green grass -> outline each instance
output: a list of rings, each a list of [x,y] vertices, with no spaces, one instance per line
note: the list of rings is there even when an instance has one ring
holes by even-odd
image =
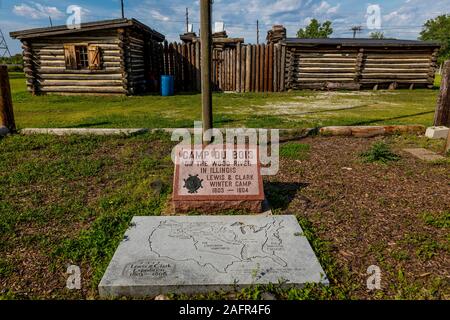
[[[368,163],[373,162],[377,162],[381,163],[386,164],[393,161],[397,161],[401,158],[399,156],[392,152],[389,145],[383,141],[380,141],[373,144],[369,150],[361,154],[363,161]]]
[[[281,144],[280,151],[280,156],[292,159],[305,160],[309,157],[310,148],[310,144],[305,144],[293,142],[289,142],[282,145]]]
[[[228,127],[307,128],[331,125],[368,125],[391,124],[420,124],[428,126],[432,124],[438,90],[417,89],[413,90],[345,92],[317,92],[308,90],[279,93],[253,93],[237,94],[213,93],[214,111],[214,126],[219,127]],[[162,97],[155,95],[126,97],[118,96],[63,96],[53,95],[32,97],[26,90],[24,75],[18,73],[10,73],[16,122],[19,128],[40,127],[61,127],[76,128],[80,127],[111,128],[141,127],[148,128],[183,127],[192,127],[195,120],[201,120],[201,96],[197,94],[181,94],[171,97]]]
[[[450,211],[445,211],[445,212],[438,214],[440,213],[424,213],[422,217],[425,223],[431,226],[433,226],[439,228],[450,228]]]

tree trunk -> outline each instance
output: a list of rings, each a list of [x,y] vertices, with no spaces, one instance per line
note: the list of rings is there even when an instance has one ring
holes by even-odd
[[[449,89],[450,83],[450,60],[447,60],[444,64],[442,75],[442,79],[440,88],[440,92],[438,100],[435,114],[434,125],[437,126],[445,126],[450,127],[450,87]]]

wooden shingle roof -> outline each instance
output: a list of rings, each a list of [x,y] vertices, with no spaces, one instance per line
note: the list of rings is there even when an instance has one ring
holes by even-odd
[[[121,28],[133,28],[148,34],[154,40],[161,42],[165,40],[165,36],[158,32],[135,19],[115,19],[113,20],[108,20],[92,22],[82,23],[80,29],[70,29],[65,25],[43,28],[38,28],[19,31],[11,32],[10,36],[15,39],[24,39],[44,37],[60,35],[79,33],[101,30]]]
[[[408,40],[386,39],[373,39],[355,38],[357,39],[349,38],[336,38],[314,39],[288,38],[283,42],[287,45],[292,46],[306,46],[310,47],[321,46],[331,46],[354,47],[437,47],[435,48],[441,47],[439,43],[427,41]]]

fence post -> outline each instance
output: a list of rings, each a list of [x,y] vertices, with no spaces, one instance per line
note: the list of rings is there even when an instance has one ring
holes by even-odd
[[[450,60],[447,60],[444,64],[442,75],[442,79],[440,88],[440,92],[437,104],[434,121],[434,126],[445,126],[450,127],[450,87],[449,89],[450,83]]]
[[[16,132],[16,127],[14,117],[12,101],[10,85],[8,71],[6,65],[0,65],[0,116],[1,124],[7,128],[12,133]]]

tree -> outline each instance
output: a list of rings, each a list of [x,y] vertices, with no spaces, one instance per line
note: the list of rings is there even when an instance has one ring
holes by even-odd
[[[315,19],[312,19],[309,25],[303,29],[299,29],[297,33],[297,37],[300,38],[308,39],[317,38],[329,38],[329,37],[333,32],[333,30],[331,26],[332,22],[330,21],[326,21],[322,24]]]
[[[370,38],[373,39],[378,39],[380,40],[385,39],[385,36],[383,32],[376,31],[378,32],[373,32],[370,34]]]
[[[450,59],[450,15],[443,14],[433,19],[428,20],[424,25],[419,38],[421,40],[435,41],[441,43],[441,49],[439,55],[438,62],[442,63],[446,60]]]

